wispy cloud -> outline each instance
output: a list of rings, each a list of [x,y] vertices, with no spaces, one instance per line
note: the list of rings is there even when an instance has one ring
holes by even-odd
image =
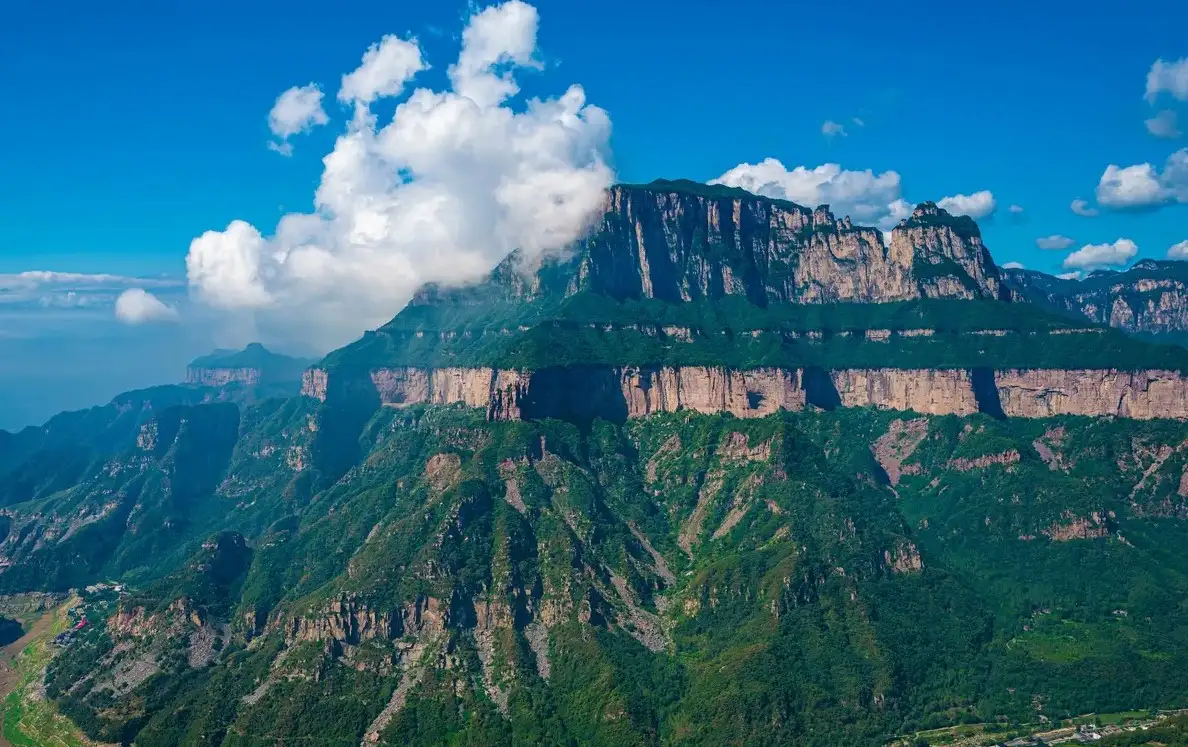
[[[92,309],[112,307],[121,293],[132,288],[148,288],[167,293],[178,293],[184,290],[184,282],[178,279],[162,278],[141,278],[118,275],[33,270],[18,273],[0,274],[0,307],[7,308],[21,307],[51,309]]]
[[[1181,137],[1182,133],[1179,127],[1177,115],[1175,111],[1169,110],[1163,110],[1153,117],[1146,120],[1145,124],[1148,131],[1153,136],[1166,139],[1175,139]]]
[[[821,131],[824,136],[829,139],[836,137],[844,137],[848,136],[845,126],[832,120],[827,120],[822,124]]]
[[[1048,250],[1063,250],[1068,248],[1074,244],[1074,239],[1069,237],[1057,234],[1053,234],[1046,237],[1037,238],[1035,242],[1038,248]]]

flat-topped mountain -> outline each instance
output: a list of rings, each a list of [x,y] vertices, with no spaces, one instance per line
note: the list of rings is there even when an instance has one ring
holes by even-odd
[[[787,201],[757,196],[741,189],[682,181],[658,180],[645,185],[619,185],[608,191],[604,213],[589,235],[561,257],[552,256],[536,268],[525,267],[515,253],[494,272],[484,286],[446,293],[454,298],[486,294],[502,299],[533,300],[589,292],[617,299],[653,299],[674,302],[741,297],[761,307],[774,303],[892,302],[924,298],[1005,298],[999,276],[973,219],[952,216],[932,203],[922,203],[886,237],[876,228],[853,225],[848,217],[836,218],[825,204],[813,209]],[[430,285],[413,302],[419,304],[440,296],[443,290]]]
[[[303,371],[312,361],[288,356],[271,352],[259,343],[251,343],[242,350],[218,350],[192,361],[187,368],[186,383],[195,385],[220,387],[232,384],[250,385],[263,384],[273,384],[299,381]]]
[[[871,405],[933,413],[1039,416],[1066,413],[1154,417],[1160,413],[1188,418],[1188,351],[1145,345],[1101,324],[1072,318],[1062,310],[1016,302],[1020,295],[1005,286],[975,223],[924,202],[887,235],[833,216],[824,205],[815,210],[729,188],[662,181],[610,189],[605,213],[587,237],[568,252],[530,263],[513,253],[481,283],[461,288],[424,287],[390,323],[331,355],[306,373],[303,393],[322,399],[341,396],[388,405],[461,402],[484,408],[492,418],[580,417],[624,418],[683,408],[759,417],[780,409]]]

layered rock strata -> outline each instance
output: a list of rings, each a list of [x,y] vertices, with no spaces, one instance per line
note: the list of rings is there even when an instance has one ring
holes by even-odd
[[[191,366],[187,369],[186,380],[187,384],[211,387],[220,387],[232,384],[241,384],[247,386],[253,386],[259,383],[261,379],[261,372],[259,368],[246,367],[228,368],[220,367],[216,368],[198,367]]]
[[[684,409],[704,413],[728,412],[738,417],[763,417],[782,409],[872,407],[939,415],[983,412],[997,416],[1038,418],[1062,415],[1111,416],[1140,419],[1188,418],[1188,377],[1176,371],[1061,370],[867,369],[834,370],[765,368],[742,370],[719,367],[572,367],[527,371],[484,368],[392,368],[375,370],[366,377],[353,377],[314,368],[306,372],[302,394],[325,401],[346,401],[361,397],[385,406],[462,404],[485,410],[490,420],[513,420],[549,417],[625,419]]]

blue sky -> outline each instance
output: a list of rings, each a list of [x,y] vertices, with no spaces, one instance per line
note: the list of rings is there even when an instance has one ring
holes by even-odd
[[[1101,206],[1097,218],[1078,217],[1068,206],[1078,197],[1093,203],[1106,166],[1154,165],[1158,170],[1185,142],[1149,134],[1144,121],[1167,109],[1188,124],[1188,104],[1165,91],[1153,103],[1143,98],[1152,64],[1188,57],[1188,5],[1170,0],[1136,3],[1003,0],[993,4],[846,2],[838,3],[538,0],[539,25],[533,62],[515,73],[521,89],[506,105],[521,110],[527,97],[554,98],[576,83],[611,122],[604,158],[620,181],[683,177],[709,181],[742,164],[777,158],[789,169],[834,163],[846,170],[897,171],[901,196],[912,202],[989,190],[998,210],[979,221],[995,258],[1055,273],[1077,247],[1130,239],[1141,257],[1159,257],[1188,237],[1187,206],[1119,210]],[[194,237],[243,219],[269,238],[283,214],[312,211],[323,164],[352,115],[351,105],[334,100],[342,78],[385,33],[415,38],[429,67],[403,88],[449,89],[447,73],[474,7],[464,2],[354,1],[345,12],[320,3],[134,1],[107,3],[15,3],[0,29],[0,90],[7,114],[0,123],[0,274],[42,270],[184,280],[186,254]],[[321,85],[328,124],[291,138],[291,158],[270,150],[269,111],[283,90],[310,83]],[[198,332],[191,319],[184,334],[140,327],[141,335],[189,339],[194,350],[226,339]],[[220,327],[269,332],[269,323],[232,314]],[[156,291],[167,303],[185,310],[186,289],[169,286]],[[401,98],[376,99],[370,109],[383,125]],[[1073,240],[1064,251],[1038,249],[1035,240],[1053,234]],[[824,135],[826,120],[844,125],[846,134]],[[128,330],[111,330],[112,339],[126,339]]]
[[[995,219],[984,231],[995,257],[1055,271],[1060,256],[1035,250],[1037,236],[1063,234],[1088,244],[1132,237],[1144,256],[1157,256],[1188,233],[1182,209],[1078,219],[1067,207],[1074,197],[1090,198],[1106,165],[1162,162],[1178,143],[1147,135],[1144,78],[1153,61],[1188,56],[1188,7],[1181,3],[1000,2],[989,6],[942,3],[630,2],[611,0],[593,4],[540,0],[540,45],[547,69],[525,79],[525,90],[575,80],[613,120],[613,166],[625,181],[680,176],[709,180],[738,163],[775,156],[789,166],[836,162],[849,169],[898,170],[910,201],[989,188],[1000,203],[1024,206],[1026,223]],[[0,86],[10,115],[0,119],[3,175],[0,185],[0,271],[39,269],[136,274],[179,273],[191,238],[238,217],[266,225],[286,209],[306,209],[334,132],[318,131],[288,160],[267,150],[267,111],[280,90],[314,80],[331,86],[382,33],[416,33],[427,48],[453,49],[468,6],[459,2],[355,2],[349,12],[331,12],[324,3],[18,2],[0,29]],[[857,115],[868,124],[844,137],[824,138],[819,130],[826,119],[846,122]]]

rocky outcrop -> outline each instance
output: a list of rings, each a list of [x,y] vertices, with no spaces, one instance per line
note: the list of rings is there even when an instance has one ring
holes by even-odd
[[[288,621],[285,632],[288,643],[304,641],[330,641],[352,646],[374,638],[391,640],[404,636],[422,636],[441,632],[447,623],[447,612],[436,598],[422,597],[397,608],[377,609],[354,595],[344,595],[319,612],[294,618]]]
[[[891,253],[913,263],[913,274],[920,296],[932,298],[1004,298],[1008,296],[1002,285],[1000,275],[981,239],[980,232],[975,222],[966,216],[952,216],[932,202],[926,202],[916,207],[911,217],[902,221],[891,233],[890,245]]]
[[[609,190],[603,219],[583,245],[578,268],[566,290],[584,289],[617,297],[648,298],[678,301],[741,295],[762,306],[772,302],[826,303],[844,301],[883,302],[928,297],[1000,297],[999,275],[972,219],[951,216],[931,203],[925,203],[893,230],[887,243],[877,229],[852,225],[848,217],[836,218],[825,204],[813,210],[785,201],[757,197],[738,190],[717,190],[684,182],[657,182],[644,186],[620,185]],[[541,282],[521,282],[517,292],[540,292]]]
[[[416,404],[460,404],[485,410],[490,420],[538,419],[543,417],[625,419],[681,410],[709,413],[727,412],[739,417],[762,417],[781,410],[800,410],[809,407],[872,407],[936,415],[984,412],[996,416],[1039,418],[1061,415],[1112,416],[1140,419],[1188,418],[1188,377],[1176,371],[1061,370],[1049,369],[988,371],[956,369],[852,369],[840,370],[759,368],[749,370],[694,366],[686,367],[571,367],[532,371],[479,368],[403,368],[374,370],[365,380],[345,383],[343,388],[371,388],[381,405],[398,407]],[[308,371],[305,395],[322,399],[333,376],[320,368]]]

